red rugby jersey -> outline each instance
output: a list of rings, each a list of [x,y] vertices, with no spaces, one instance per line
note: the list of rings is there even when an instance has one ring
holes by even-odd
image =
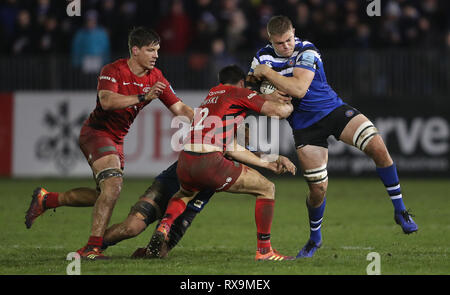
[[[98,81],[97,91],[104,90],[109,90],[122,95],[135,95],[147,93],[154,84],[159,81],[167,85],[167,86],[159,98],[164,104],[168,108],[172,105],[180,100],[174,93],[169,83],[158,68],[154,68],[141,78],[132,73],[127,63],[127,59],[120,59],[112,63],[105,65],[102,69]],[[106,131],[110,134],[112,139],[121,144],[135,118],[141,109],[152,101],[145,101],[128,107],[124,109],[114,110],[103,110],[100,103],[98,95],[97,96],[97,106],[84,123],[93,128]]]
[[[249,89],[219,84],[218,86],[212,88],[200,107],[195,109],[194,119],[191,125],[190,132],[187,137],[185,143],[198,143],[215,145],[220,147],[225,151],[226,145],[232,141],[236,132],[238,125],[243,121],[249,110],[255,111],[259,113],[265,101],[266,100],[255,92]]]

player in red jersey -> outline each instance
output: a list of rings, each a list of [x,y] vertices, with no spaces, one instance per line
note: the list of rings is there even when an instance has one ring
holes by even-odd
[[[270,232],[273,214],[275,189],[274,184],[264,177],[256,170],[240,163],[245,163],[264,168],[277,172],[281,169],[295,174],[296,167],[290,162],[287,166],[280,167],[276,161],[272,162],[265,161],[242,147],[237,146],[234,136],[237,127],[243,120],[249,110],[269,116],[288,117],[294,108],[290,102],[274,101],[266,100],[255,92],[244,88],[245,73],[238,66],[227,66],[219,72],[219,85],[211,89],[208,95],[194,116],[190,133],[179,156],[177,170],[177,175],[180,182],[180,189],[170,200],[164,216],[154,233],[145,251],[145,256],[149,258],[159,258],[167,256],[169,232],[174,221],[186,208],[186,204],[196,196],[198,192],[206,189],[236,193],[244,193],[256,196],[255,217],[257,229],[257,245],[256,260],[272,260],[277,261],[294,259],[292,257],[284,256],[272,249],[270,239]]]
[[[154,99],[159,98],[174,115],[187,117],[191,121],[193,116],[193,110],[179,99],[174,93],[169,83],[162,74],[155,66],[160,46],[160,39],[155,31],[139,26],[130,32],[128,39],[130,58],[126,59],[120,59],[104,66],[98,78],[97,97],[97,103],[96,107],[84,124],[80,132],[79,143],[81,149],[92,169],[98,189],[84,188],[76,188],[62,193],[48,192],[43,188],[38,188],[34,191],[29,209],[26,215],[26,225],[29,229],[36,218],[42,214],[46,209],[53,208],[63,205],[70,206],[94,206],[91,233],[87,245],[77,251],[82,258],[93,259],[104,259],[109,258],[102,254],[100,249],[103,241],[103,236],[110,219],[112,212],[121,190],[124,165],[124,157],[123,148],[124,138],[139,111],[147,105]]]

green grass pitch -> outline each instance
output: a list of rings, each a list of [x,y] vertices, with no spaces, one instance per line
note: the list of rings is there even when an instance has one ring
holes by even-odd
[[[312,259],[278,262],[255,262],[256,232],[254,221],[254,197],[220,193],[216,195],[198,216],[180,244],[164,260],[135,260],[128,258],[137,247],[146,245],[155,225],[153,225],[139,236],[109,248],[106,253],[114,259],[107,261],[81,261],[81,274],[102,275],[165,275],[312,275],[318,274],[365,275],[368,264],[367,253],[378,252],[380,256],[381,274],[391,275],[396,274],[409,275],[450,274],[450,180],[440,180],[402,179],[402,188],[406,207],[412,209],[419,227],[418,233],[405,235],[393,219],[393,207],[380,181],[376,178],[358,179],[332,179],[329,184],[324,222],[322,228],[324,244]],[[68,263],[66,256],[84,245],[89,235],[92,209],[61,207],[38,218],[32,228],[27,230],[24,224],[24,213],[28,207],[33,189],[41,185],[52,191],[62,191],[74,187],[94,185],[92,180],[72,179],[0,179],[0,219],[1,228],[0,274],[36,274],[43,275],[52,274],[65,275]],[[277,186],[275,212],[272,230],[272,245],[283,254],[294,256],[307,240],[309,232],[305,202],[307,187],[300,177],[296,180],[279,178],[273,180]],[[150,184],[152,180],[126,178],[120,199],[117,203],[110,224],[122,221],[139,196]]]

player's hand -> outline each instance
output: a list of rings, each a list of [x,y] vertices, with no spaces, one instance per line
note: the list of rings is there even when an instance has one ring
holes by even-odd
[[[296,167],[288,158],[281,155],[280,155],[277,161],[277,170],[282,172],[279,173],[284,173],[288,172],[295,176],[297,168]]]
[[[265,64],[257,64],[253,72],[253,75],[257,78],[261,80],[262,79],[265,77],[265,73],[272,68],[270,68],[270,67]]]
[[[297,174],[296,173],[296,166],[287,158],[283,156],[279,155],[276,161],[275,161],[268,163],[267,168],[272,171],[276,174],[282,174],[288,172],[289,172],[293,175]]]
[[[285,102],[283,103],[289,102],[293,99],[285,93],[281,91],[277,90],[276,89],[273,93],[269,94],[262,95],[266,100],[278,102]]]
[[[166,87],[166,84],[163,83],[158,81],[151,87],[149,92],[145,95],[146,100],[152,100],[158,98],[162,93]]]

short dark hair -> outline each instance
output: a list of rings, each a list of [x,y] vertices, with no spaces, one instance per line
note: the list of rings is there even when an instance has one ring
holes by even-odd
[[[246,76],[243,70],[238,66],[233,64],[234,65],[230,65],[223,68],[219,71],[218,76],[219,83],[224,84],[237,84],[240,80],[245,79]]]
[[[128,44],[130,52],[132,47],[136,46],[139,48],[153,44],[155,44],[155,45],[160,43],[160,38],[158,34],[153,30],[145,27],[138,27],[131,30],[128,36]]]
[[[272,17],[267,24],[267,31],[269,35],[280,35],[285,33],[289,30],[293,28],[293,26],[291,20],[287,17],[282,15],[278,15]]]

